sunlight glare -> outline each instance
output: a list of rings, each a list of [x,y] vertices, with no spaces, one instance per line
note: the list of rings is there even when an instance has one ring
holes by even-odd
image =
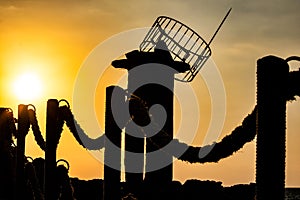
[[[26,73],[19,76],[14,83],[13,87],[14,93],[19,100],[34,100],[41,96],[42,89],[41,84],[41,82],[39,78],[36,74],[32,73]]]

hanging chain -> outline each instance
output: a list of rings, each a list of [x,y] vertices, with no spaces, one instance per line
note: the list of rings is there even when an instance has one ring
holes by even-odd
[[[231,155],[243,147],[246,143],[251,141],[255,138],[256,132],[256,107],[252,113],[245,118],[241,125],[234,129],[231,134],[224,137],[220,142],[200,147],[190,146],[181,142],[177,139],[173,139],[164,129],[160,130],[160,133],[169,140],[172,141],[172,145],[177,149],[180,148],[188,149],[181,155],[175,155],[176,153],[165,150],[150,137],[146,139],[161,152],[168,155],[177,157],[178,159],[192,163],[216,162]],[[69,107],[67,106],[60,106],[58,111],[56,143],[58,145],[63,129],[64,121],[78,143],[85,148],[92,150],[101,150],[104,146],[104,134],[95,139],[90,138],[84,131],[75,119]],[[28,110],[29,115],[29,119],[36,142],[42,150],[45,150],[45,142],[41,133],[36,116],[35,110]],[[147,103],[137,96],[132,94],[127,100],[128,101],[132,100],[139,101],[138,106],[144,107],[143,111],[148,109]],[[199,158],[199,151],[207,148],[211,148],[211,152],[204,158]],[[125,128],[129,123],[133,123],[131,116],[126,123]],[[141,126],[140,131],[146,136],[147,134]],[[158,126],[157,122],[152,118],[154,125]],[[11,123],[14,122],[13,117],[10,117]],[[11,125],[12,133],[15,129]]]
[[[61,109],[61,114],[63,118],[66,122],[66,124],[70,131],[73,135],[78,143],[85,148],[89,149],[90,150],[99,150],[103,148],[104,146],[104,135],[102,135],[95,139],[90,138],[83,130],[75,119],[70,109],[66,106],[62,106]]]
[[[29,110],[28,111],[29,119],[31,126],[31,128],[33,132],[35,140],[41,149],[45,151],[46,146],[45,141],[40,130],[40,129],[37,119],[36,115],[36,111],[31,109]]]
[[[24,169],[27,181],[27,187],[29,187],[32,193],[33,198],[36,200],[44,200],[44,195],[42,191],[41,186],[38,179],[35,169],[32,163],[33,162],[27,162],[25,165],[25,169]]]
[[[255,138],[256,134],[256,126],[257,110],[256,106],[251,114],[250,114],[243,120],[242,125],[235,128],[230,135],[225,136],[219,143],[216,143],[202,147],[198,147],[188,146],[188,149],[184,152],[185,153],[178,158],[181,160],[186,161],[192,163],[218,162],[220,159],[225,158],[231,156],[235,152],[242,148],[245,144],[251,141]],[[205,148],[209,148],[210,152],[204,157],[202,158],[198,155],[201,149],[205,151]],[[177,141],[177,145],[187,145]]]
[[[163,134],[162,136],[167,138],[170,142],[172,141],[172,149],[187,149],[182,155],[176,155],[176,152],[170,152],[166,150],[160,145],[155,142],[151,137],[147,138],[147,142],[151,142],[153,146],[157,147],[157,150],[167,155],[176,157],[178,159],[192,163],[196,163],[217,162],[221,159],[229,156],[243,147],[247,143],[251,141],[255,138],[256,134],[256,114],[257,108],[255,107],[252,113],[243,120],[242,125],[236,128],[228,135],[223,138],[220,142],[216,142],[212,144],[201,147],[190,146],[186,144],[181,142],[177,139],[173,139],[165,130],[161,129],[159,134]],[[148,109],[146,102],[139,97],[134,94],[134,100],[139,100],[140,102],[139,106],[145,106],[144,109]],[[203,150],[205,152],[206,149],[211,152],[204,158],[200,158],[199,155],[200,150]],[[158,126],[157,122],[152,117],[152,121],[154,125]],[[147,134],[141,126],[141,132],[146,136]]]

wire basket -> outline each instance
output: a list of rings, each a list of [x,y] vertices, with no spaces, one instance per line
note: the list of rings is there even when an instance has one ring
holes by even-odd
[[[171,53],[174,60],[179,60],[187,63],[191,66],[189,70],[182,74],[178,74],[175,79],[180,81],[187,82],[191,82],[211,55],[211,50],[208,43],[199,35],[194,31],[190,28],[184,24],[176,20],[166,16],[158,17],[140,45],[140,50],[146,52],[153,50],[156,45],[159,41],[163,41],[166,45]]]

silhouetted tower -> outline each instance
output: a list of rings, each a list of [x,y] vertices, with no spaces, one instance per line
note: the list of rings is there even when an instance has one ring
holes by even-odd
[[[128,69],[128,94],[130,118],[133,122],[129,122],[125,127],[125,175],[127,184],[137,193],[140,189],[144,174],[146,183],[150,183],[152,187],[158,187],[171,183],[172,179],[172,155],[160,150],[164,147],[173,139],[173,124],[174,80],[178,80],[182,82],[191,82],[211,55],[210,45],[220,28],[232,9],[230,9],[209,42],[210,43],[206,43],[203,38],[187,26],[177,20],[164,16],[158,17],[153,25],[140,45],[140,51],[136,50],[126,54],[126,59],[112,61],[112,65],[117,68]],[[158,115],[151,112],[151,106],[159,105],[163,107],[163,111]],[[157,156],[150,156],[154,152],[159,152]],[[146,152],[144,150],[145,145],[144,141],[146,137]],[[165,167],[159,167],[163,162]],[[136,153],[134,157],[131,153]]]
[[[122,60],[114,61],[113,66],[120,68],[124,68],[128,70],[128,93],[130,94],[129,101],[129,108],[132,120],[138,125],[134,127],[126,127],[125,143],[125,167],[131,171],[135,170],[140,173],[130,172],[126,172],[126,182],[136,188],[140,186],[143,180],[144,158],[144,137],[147,137],[146,148],[147,153],[156,151],[168,144],[173,138],[173,101],[174,79],[175,73],[185,72],[189,69],[189,65],[183,62],[175,62],[168,51],[155,48],[154,52],[148,52],[134,51],[126,54],[127,60]],[[162,153],[161,159],[170,164],[165,167],[152,172],[147,172],[145,177],[146,181],[154,182],[158,184],[172,181],[172,155],[164,154]],[[167,114],[166,120],[161,130],[158,130],[158,133],[151,135],[147,135],[148,133],[142,128],[153,121],[153,128],[161,122],[156,121],[158,116],[154,116],[151,120],[148,113],[150,107],[156,104],[163,106]],[[151,163],[158,163],[162,160],[149,160],[146,156],[146,172],[148,165],[151,166]],[[140,156],[132,156],[126,155],[127,152],[132,152],[139,153]]]

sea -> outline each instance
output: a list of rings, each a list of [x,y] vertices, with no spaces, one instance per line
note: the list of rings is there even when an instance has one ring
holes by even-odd
[[[285,193],[285,200],[300,200],[300,188],[286,188]]]

